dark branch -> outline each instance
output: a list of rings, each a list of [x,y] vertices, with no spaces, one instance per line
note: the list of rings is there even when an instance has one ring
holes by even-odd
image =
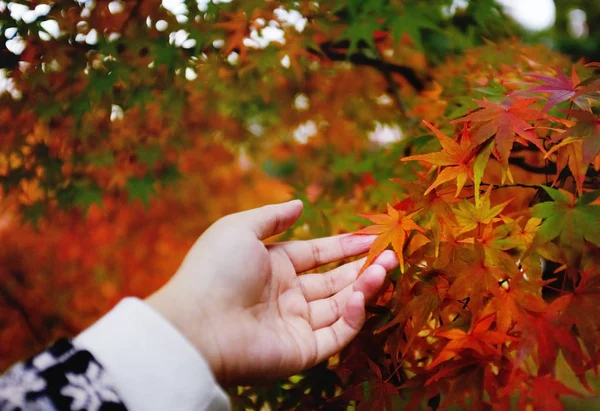
[[[346,61],[358,65],[370,66],[383,73],[396,73],[401,75],[418,91],[422,91],[425,86],[423,81],[411,67],[389,63],[379,59],[368,57],[361,53],[354,53],[349,55],[339,49],[345,44],[326,42],[320,45],[320,51],[309,48],[309,52],[319,55],[324,55],[332,61]]]
[[[398,86],[393,77],[387,66],[384,65],[382,73],[388,85],[389,90],[391,93],[402,115],[405,119],[412,120],[415,124],[419,121],[412,119],[410,119],[407,108],[402,99],[399,91]],[[384,63],[384,58],[382,54],[377,50],[377,54],[380,61]]]
[[[43,344],[44,340],[38,332],[34,326],[30,319],[27,311],[23,305],[14,297],[4,287],[0,286],[0,294],[5,301],[8,306],[18,312],[22,318],[26,326],[32,335],[39,344]]]
[[[501,188],[505,188],[516,187],[532,189],[539,189],[541,186],[541,184],[525,184],[521,183],[501,184],[493,184],[481,182],[482,187],[483,186],[488,186],[493,185],[494,189]]]
[[[516,157],[512,158],[509,158],[509,163],[516,166],[521,168],[526,171],[536,174],[556,174],[556,165],[553,163],[549,163],[545,166],[541,167],[535,166],[528,164],[524,158],[520,157]]]

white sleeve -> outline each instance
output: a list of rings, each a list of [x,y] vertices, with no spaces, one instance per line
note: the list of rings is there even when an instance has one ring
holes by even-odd
[[[129,297],[124,299],[106,315],[74,339],[73,344],[90,351],[111,377],[124,404],[131,411],[175,410],[223,411],[230,410],[229,399],[216,381],[207,363],[186,338],[155,310],[137,298]]]

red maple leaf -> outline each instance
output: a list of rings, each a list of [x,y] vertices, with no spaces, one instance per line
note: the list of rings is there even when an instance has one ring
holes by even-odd
[[[529,107],[539,98],[526,98],[524,99],[508,100],[500,104],[493,103],[486,100],[476,102],[483,108],[451,123],[472,122],[478,124],[473,137],[473,144],[482,144],[494,135],[494,154],[499,161],[506,166],[515,140],[525,145],[531,142],[543,152],[546,151],[538,138],[531,122],[540,120],[548,116],[534,108]]]
[[[519,409],[524,410],[530,409],[526,404],[532,405],[534,410],[553,411],[560,411],[565,409],[563,404],[560,399],[560,396],[566,395],[578,397],[582,395],[568,387],[553,377],[548,375],[532,377],[530,382],[531,386],[528,395],[522,395],[519,402]]]

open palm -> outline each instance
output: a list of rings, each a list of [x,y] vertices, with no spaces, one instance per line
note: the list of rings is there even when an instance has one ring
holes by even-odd
[[[287,230],[297,220],[302,210],[301,201],[293,201],[284,204],[272,205],[228,216],[218,221],[201,236],[186,257],[176,276],[161,290],[149,298],[149,302],[178,327],[198,349],[222,384],[253,382],[260,378],[271,378],[293,374],[314,365],[339,351],[353,339],[365,321],[364,301],[374,296],[384,283],[386,272],[398,264],[394,252],[385,252],[357,281],[356,276],[365,259],[345,264],[323,274],[299,274],[339,260],[366,252],[374,238],[370,236],[343,235],[306,241],[294,241],[265,245],[262,240]]]

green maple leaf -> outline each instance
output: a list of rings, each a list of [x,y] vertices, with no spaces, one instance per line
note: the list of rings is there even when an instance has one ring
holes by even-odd
[[[151,47],[151,52],[155,59],[154,62],[155,67],[158,68],[162,65],[166,66],[168,71],[170,72],[174,71],[177,67],[181,65],[181,50],[178,48],[168,43],[168,39],[161,39],[153,43]]]
[[[103,150],[103,151],[96,153],[89,154],[84,157],[84,160],[95,167],[105,167],[113,165],[115,162],[115,158],[113,153],[109,150]]]
[[[46,206],[43,201],[39,201],[29,205],[23,206],[21,211],[24,222],[29,223],[35,228],[37,228],[39,220],[45,213]]]
[[[358,50],[358,44],[366,44],[371,49],[375,49],[375,44],[373,38],[373,32],[380,29],[380,24],[373,20],[365,19],[352,22],[342,34],[341,39],[348,39],[350,43],[348,50],[348,55],[351,55]]]
[[[81,187],[76,190],[74,200],[74,204],[82,207],[85,215],[89,209],[91,205],[96,204],[102,204],[102,195],[101,190],[97,187]]]
[[[60,190],[57,193],[57,198],[59,206],[68,209],[74,208],[79,206],[83,211],[84,215],[86,214],[92,204],[102,204],[102,192],[100,188],[94,184],[87,181],[76,181]]]
[[[158,161],[160,161],[163,156],[161,150],[159,146],[154,145],[147,147],[140,147],[135,150],[136,156],[138,158],[139,162],[149,167],[154,167]]]
[[[554,201],[539,203],[532,208],[532,216],[545,219],[536,234],[536,243],[543,244],[558,238],[561,245],[575,250],[583,250],[585,240],[600,247],[600,206],[591,203],[600,195],[600,191],[590,192],[577,199],[570,193],[562,190],[541,186]]]
[[[348,56],[357,51],[359,44],[366,45],[368,49],[375,50],[375,44],[373,38],[373,33],[382,28],[380,19],[385,16],[390,14],[390,9],[387,4],[387,0],[372,0],[367,2],[362,0],[352,0],[348,1],[340,2],[338,10],[341,11],[347,8],[350,18],[348,26],[341,36],[341,39],[348,39],[350,43],[348,50]]]
[[[114,85],[119,79],[119,74],[117,66],[106,71],[102,70],[94,70],[90,71],[88,88],[87,92],[92,102],[101,100],[104,95],[112,95]]]
[[[425,11],[415,7],[408,8],[408,6],[402,14],[396,15],[392,17],[388,24],[391,28],[391,32],[395,42],[399,41],[402,34],[407,33],[414,42],[416,47],[420,50],[423,50],[421,31],[422,29],[439,30],[439,27],[433,22]]]
[[[152,195],[157,194],[154,185],[154,180],[151,176],[147,175],[141,178],[135,177],[130,177],[126,184],[126,188],[129,194],[129,198],[131,202],[138,198],[144,205],[144,206],[148,206],[150,199]]]

